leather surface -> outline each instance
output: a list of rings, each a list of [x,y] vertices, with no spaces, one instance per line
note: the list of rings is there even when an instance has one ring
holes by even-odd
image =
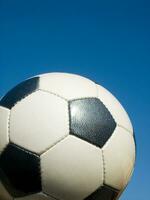
[[[116,190],[108,186],[105,185],[99,188],[99,189],[89,196],[90,197],[85,198],[85,200],[115,200],[118,195],[119,192]]]
[[[80,99],[72,101],[71,100],[69,108],[70,114],[70,134],[74,135],[91,143],[101,148],[107,141],[111,136],[116,126],[116,124],[113,118],[110,113],[104,105],[99,99],[95,98],[87,98],[85,99]]]
[[[26,96],[35,91],[38,87],[39,81],[39,77],[35,77],[30,79],[29,79],[19,84],[7,93],[0,101],[0,105],[1,105],[7,108],[11,109],[15,104]]]
[[[66,101],[62,99],[55,95],[42,91],[36,91],[29,96],[24,99],[19,103],[11,110],[10,125],[10,140],[14,143],[26,149],[38,154],[42,153],[51,147],[60,140],[69,134],[69,126],[68,105]]]
[[[120,103],[116,98],[115,96],[114,96],[107,90],[103,87],[99,85],[97,85],[98,98],[100,99],[111,113],[117,124],[129,130],[130,134],[133,134],[133,128],[129,117],[127,113],[123,107]]]
[[[78,75],[65,73],[50,73],[46,74],[40,75],[40,79],[39,88],[43,90],[50,91],[48,92],[54,93],[68,100],[87,97],[96,97],[97,93],[96,88],[96,86],[94,82],[84,77]]]
[[[101,149],[74,136],[70,135],[56,145],[41,156],[42,178],[43,193],[44,192],[51,195],[57,199],[64,200],[82,200],[94,191],[103,184],[103,166],[102,153]]]
[[[0,181],[0,200],[13,200],[13,199],[8,192],[2,183]]]
[[[16,198],[13,200],[56,200],[56,199],[46,195],[41,192],[42,193],[39,193],[35,194],[20,198]]]
[[[40,168],[40,158],[36,155],[26,151],[15,145],[10,143],[3,152],[1,156],[0,157],[0,178],[5,186],[6,188],[13,197],[19,197],[34,193],[41,191],[41,187]]]
[[[0,107],[0,154],[7,145],[9,141],[9,129],[8,131],[9,127],[9,122],[10,110],[1,106]]]
[[[0,153],[2,153],[0,157],[0,177],[10,193],[17,198],[12,200],[51,200],[55,199],[68,200],[114,200],[117,191],[112,189],[115,188],[122,191],[127,184],[131,176],[135,160],[135,145],[133,135],[133,128],[129,118],[126,112],[119,102],[110,92],[86,78],[77,75],[61,73],[50,73],[26,80],[14,88],[3,97],[0,101]],[[0,188],[3,193],[4,200],[9,200],[10,197]],[[40,192],[42,188],[45,193],[49,193],[53,198],[38,192]],[[101,188],[104,182],[107,184]],[[11,143],[7,146],[10,138]],[[40,155],[41,153],[41,167],[40,164]],[[69,101],[69,111],[68,108],[68,99]]]
[[[135,161],[135,145],[133,136],[126,130],[118,126],[110,139],[107,144],[103,147],[103,151],[105,166],[105,183],[119,190],[121,190],[125,188],[130,179],[133,169]]]

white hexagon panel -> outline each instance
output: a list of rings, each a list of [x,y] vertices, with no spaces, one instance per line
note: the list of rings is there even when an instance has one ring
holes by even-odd
[[[105,168],[105,172],[104,183],[110,186],[119,190],[119,191],[123,190],[126,186],[131,176],[132,171],[133,171],[135,160],[135,145],[133,136],[126,130],[125,129],[121,127],[117,127],[114,132],[113,134],[106,144],[104,145],[103,150],[104,162]]]
[[[63,99],[55,95],[42,91],[36,91],[20,101],[11,109],[10,124],[10,141],[15,144],[33,152],[40,154],[57,143],[58,141],[62,139],[69,134],[69,124],[68,107],[67,102]]]

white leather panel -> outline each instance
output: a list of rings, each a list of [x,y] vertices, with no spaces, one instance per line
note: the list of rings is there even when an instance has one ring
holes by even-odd
[[[45,90],[55,93],[69,100],[74,99],[86,97],[96,97],[96,88],[95,83],[88,79],[80,76],[78,75],[69,74],[65,73],[48,73],[50,74],[45,74],[40,76],[40,81],[39,88]]]
[[[105,183],[119,190],[124,188],[128,182],[130,178],[134,166],[135,158],[135,145],[134,140],[132,135],[124,129],[120,127],[117,127],[115,131],[109,140],[105,145],[103,148],[104,159],[105,169]]]
[[[67,135],[69,134],[69,125],[68,106],[66,101],[54,95],[42,91],[38,91],[33,93],[21,101],[13,108],[11,112],[10,127],[10,138],[12,142],[25,148],[36,153],[40,154],[52,146]]]
[[[90,194],[94,192],[97,188],[101,186],[103,181],[103,170],[102,153],[101,149],[82,140],[74,136],[69,135],[69,136],[41,156],[42,178],[43,191],[48,194],[50,194],[55,197],[62,200],[82,200]]]

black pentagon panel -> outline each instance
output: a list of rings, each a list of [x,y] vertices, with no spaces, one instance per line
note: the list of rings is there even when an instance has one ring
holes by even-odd
[[[116,124],[113,118],[110,113],[101,101],[97,98],[86,98],[84,99],[80,99],[74,100],[69,102],[70,123],[70,134],[74,135],[95,145],[101,148],[103,147],[103,146],[111,136],[113,132],[116,127]]]
[[[26,96],[32,93],[33,92],[38,88],[39,84],[39,77],[36,77],[29,79],[19,84],[7,93],[0,101],[0,105],[5,107],[9,109],[11,109],[15,104]]]
[[[119,193],[120,192],[108,186],[105,185],[103,186],[97,190],[92,194],[88,197],[84,199],[87,200],[116,200],[117,197]]]
[[[27,151],[19,147],[14,144],[10,143],[3,152],[0,157],[0,179],[10,194],[14,197],[21,197],[41,191],[41,186],[40,165],[40,157],[37,155]]]

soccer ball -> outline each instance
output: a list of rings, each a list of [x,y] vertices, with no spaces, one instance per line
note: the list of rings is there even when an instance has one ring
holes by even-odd
[[[62,73],[47,73],[49,74],[40,75],[27,80],[18,85],[6,94],[0,101],[0,178],[1,182],[0,187],[0,199],[5,200],[104,200],[117,200],[129,181],[134,167],[135,157],[135,145],[132,125],[127,114],[116,98],[104,88],[85,78],[77,75]]]

